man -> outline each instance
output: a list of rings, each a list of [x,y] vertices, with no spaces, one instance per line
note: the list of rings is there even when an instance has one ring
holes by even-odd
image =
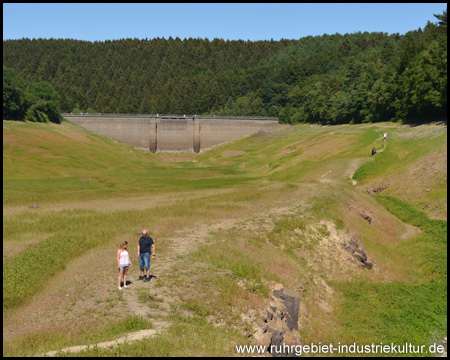
[[[155,259],[155,245],[153,240],[148,234],[146,229],[144,229],[138,243],[137,252],[139,260],[140,270],[141,274],[138,279],[139,281],[144,279],[144,283],[150,281],[150,250],[151,248],[153,253],[152,258]],[[144,266],[146,270],[146,275],[144,278]]]

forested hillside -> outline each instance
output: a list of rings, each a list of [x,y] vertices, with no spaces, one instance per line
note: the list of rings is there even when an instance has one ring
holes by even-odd
[[[279,116],[283,123],[314,122],[329,124],[386,121],[431,121],[447,117],[447,14],[436,15],[436,23],[428,22],[424,28],[404,34],[364,33],[326,35],[292,40],[270,41],[234,41],[199,39],[125,39],[93,43],[68,39],[27,39],[3,41],[3,65],[14,70],[29,82],[48,81],[60,95],[59,102],[62,111],[74,111],[112,113],[170,113]]]

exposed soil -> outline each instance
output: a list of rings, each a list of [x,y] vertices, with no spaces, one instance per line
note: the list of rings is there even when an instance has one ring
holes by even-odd
[[[73,353],[91,349],[94,348],[107,348],[112,346],[116,346],[123,343],[129,343],[140,340],[144,338],[155,336],[158,332],[158,330],[152,329],[142,330],[132,333],[130,333],[126,336],[110,341],[102,342],[92,345],[83,345],[70,347],[52,351],[42,354],[36,355],[39,357],[48,356],[50,357],[57,356],[61,353]],[[158,327],[159,329],[167,327],[169,323],[158,322]]]
[[[234,191],[233,189],[207,189],[199,191],[180,192],[172,194],[152,194],[149,202],[149,196],[143,195],[139,195],[125,196],[121,198],[115,197],[111,199],[103,199],[67,202],[63,203],[59,203],[39,204],[39,208],[35,211],[45,212],[50,211],[57,211],[78,209],[89,210],[101,210],[108,209],[112,211],[117,210],[129,210],[133,209],[142,210],[151,208],[153,206],[160,206],[177,198],[190,199],[201,198],[209,194],[214,195],[221,193],[226,193]],[[23,212],[29,212],[28,205],[16,205],[12,206],[3,206],[3,216],[9,216]],[[97,181],[94,177],[91,181]]]
[[[221,153],[222,157],[229,158],[234,157],[236,156],[245,154],[245,151],[237,151],[227,150]]]
[[[20,324],[20,320],[4,329],[4,339],[20,332],[27,333],[32,328],[38,327],[44,330],[51,327],[52,322],[69,322],[77,319],[79,315],[92,311],[93,320],[102,318],[106,322],[114,317],[114,309],[109,312],[104,310],[107,302],[96,304],[96,299],[101,298],[101,294],[111,297],[122,295],[122,313],[154,318],[152,329],[134,332],[114,340],[98,343],[97,347],[108,347],[124,342],[130,342],[157,335],[163,332],[171,323],[166,319],[171,312],[170,303],[178,303],[177,289],[165,278],[171,275],[178,264],[182,264],[186,255],[197,250],[199,245],[205,243],[210,233],[222,229],[240,228],[246,219],[226,219],[210,224],[204,224],[179,234],[170,240],[164,257],[157,252],[157,258],[151,261],[151,274],[153,278],[150,282],[137,281],[139,271],[137,258],[133,258],[134,253],[131,253],[133,265],[130,270],[127,280],[131,282],[128,287],[118,290],[111,279],[110,259],[114,257],[115,250],[95,251],[86,258],[69,265],[68,271],[78,275],[72,280],[72,286],[67,286],[65,291],[58,287],[48,290],[56,296],[46,296],[46,303],[41,305],[42,309],[35,309],[36,303],[28,305],[35,307],[29,312],[39,315],[35,320]],[[361,271],[342,248],[342,244],[350,238],[348,233],[338,231],[332,223],[324,222],[316,225],[327,230],[330,235],[317,237],[321,238],[316,245],[308,250],[299,250],[299,257],[307,261],[308,267],[315,271],[326,271],[331,278],[342,278],[353,272]],[[322,279],[313,277],[310,287],[311,300],[324,312],[328,313],[332,311],[331,302],[333,291]],[[89,280],[89,268],[83,268],[82,264],[103,262],[103,274],[99,274],[103,281]],[[284,207],[279,204],[268,212],[274,218],[295,213],[294,207]],[[41,355],[54,356],[61,352],[76,352],[86,350],[89,345],[82,345],[49,352]],[[246,230],[264,231],[264,226],[253,224],[245,224]],[[82,301],[74,301],[75,293],[81,290],[87,297]],[[55,278],[54,284],[65,283],[62,279]],[[61,299],[57,295],[67,291],[65,298]],[[96,312],[92,309],[101,307],[104,312]],[[92,293],[95,289],[96,296],[90,298],[87,294]],[[52,317],[51,322],[41,320],[46,317]],[[273,263],[274,268],[286,265]],[[69,314],[62,310],[68,308],[72,309]],[[311,230],[319,234],[318,227]],[[269,221],[266,227],[268,231],[271,226]],[[142,293],[149,301],[142,300]],[[267,213],[260,218],[268,219]],[[354,204],[353,211],[359,211]],[[148,306],[154,304],[157,298],[157,306]]]
[[[119,302],[123,314],[152,318],[153,328],[128,334],[117,339],[95,344],[101,349],[121,343],[135,341],[160,334],[170,326],[171,303],[180,303],[177,290],[168,278],[190,253],[197,251],[199,246],[207,241],[210,233],[223,229],[239,228],[247,218],[218,220],[212,224],[199,224],[188,231],[179,232],[175,237],[167,240],[167,248],[164,254],[158,253],[156,259],[151,261],[151,273],[153,277],[150,282],[137,281],[139,274],[139,264],[134,252],[130,252],[133,264],[129,272],[129,286],[118,291],[112,276],[116,269],[111,268],[111,258],[115,258],[115,250],[93,250],[87,255],[68,264],[66,271],[56,276],[39,297],[42,301],[38,300],[23,306],[17,318],[8,317],[7,326],[3,328],[3,341],[38,330],[47,331],[56,323],[65,324],[69,327],[82,316],[87,326],[99,322],[107,323],[119,317],[117,308],[107,306]],[[359,230],[356,224],[347,232],[338,229],[330,221],[322,221],[309,229],[308,239],[316,237],[317,241],[313,246],[295,250],[299,257],[313,272],[326,273],[330,279],[350,278],[362,270],[342,245],[351,240],[351,231]],[[385,236],[385,242],[401,241],[417,234],[421,229],[400,222],[389,214],[383,213],[371,203],[370,195],[366,197],[349,197],[346,209],[342,209],[344,216],[355,223],[363,219],[370,219],[370,226]],[[422,159],[404,175],[416,179],[411,183],[415,188],[430,187],[444,181],[443,174],[447,167],[446,148]],[[356,183],[352,178],[355,171],[366,161],[370,161],[370,157],[340,160],[310,173],[309,181],[317,183],[341,184]],[[55,211],[67,208],[74,209],[149,209],[147,198],[132,198],[101,200],[42,206],[37,211]],[[298,286],[301,292],[308,286],[311,296],[309,300],[326,313],[332,312],[333,289],[320,277],[311,276],[308,281]],[[303,160],[318,160],[330,154],[321,143],[322,139],[311,141],[309,151],[294,158],[288,166]],[[390,185],[380,191],[390,191],[397,196],[396,190],[404,179],[386,179],[381,182],[374,182],[367,185],[367,190],[382,188],[388,180]],[[265,209],[273,218],[295,213],[292,207],[273,203]],[[367,258],[375,263],[371,275],[378,280],[386,279],[389,275],[384,268],[379,268],[376,260],[368,250]],[[247,230],[264,232],[271,230],[272,222],[246,224]],[[78,352],[87,349],[87,344],[49,352],[39,356],[55,356],[59,352]],[[213,194],[230,192],[234,189],[212,190],[182,194],[191,198],[202,197],[208,192]],[[340,137],[332,141],[334,154],[344,151],[348,144]],[[3,208],[3,215],[7,216],[27,210],[22,206]],[[272,266],[282,272],[290,272],[289,266],[274,258]],[[17,247],[6,248],[8,258],[29,244],[25,243]],[[226,150],[221,154],[225,158],[231,158],[246,152]],[[193,161],[190,154],[181,154],[172,161]],[[160,198],[153,198],[153,203],[160,205],[164,200],[165,195]],[[42,132],[35,130],[27,130],[32,135],[40,137]],[[18,139],[4,137],[4,142],[12,144]],[[160,153],[161,161],[168,161],[169,156]],[[92,274],[91,266],[94,262],[97,274]],[[431,201],[429,206],[445,206]],[[437,130],[430,128],[430,134],[438,134]],[[71,273],[70,282],[64,278]],[[414,136],[415,132],[409,132],[406,136]],[[77,141],[91,141],[86,137]],[[250,220],[255,220],[256,216],[253,212]],[[302,203],[297,198],[295,207]],[[287,154],[285,148],[280,156]],[[296,152],[300,147],[288,151]],[[307,313],[306,309],[301,310],[303,314]]]
[[[143,330],[132,333],[114,340],[95,344],[99,347],[107,347],[116,345],[120,343],[136,341],[146,337],[155,336],[165,330],[170,324],[169,320],[164,320],[171,312],[170,303],[179,301],[176,294],[176,289],[166,285],[171,282],[164,279],[172,274],[175,267],[183,262],[185,256],[197,250],[199,245],[204,243],[210,233],[218,230],[231,228],[244,219],[226,219],[207,225],[201,225],[190,231],[182,233],[170,240],[169,251],[164,252],[170,255],[162,257],[157,254],[156,260],[151,260],[151,282],[136,281],[139,274],[138,260],[131,258],[133,264],[127,279],[128,287],[119,290],[111,285],[111,281],[95,285],[97,296],[99,292],[98,286],[102,287],[105,294],[111,294],[111,289],[123,295],[123,312],[147,318],[156,316],[159,320],[152,320],[153,328],[148,330]],[[56,356],[59,351],[66,352],[77,352],[85,350],[95,345],[81,345],[48,352],[38,356]],[[157,298],[158,305],[156,309],[138,297],[140,293],[146,294],[147,300],[151,301]],[[85,310],[87,305],[85,301],[79,309],[75,308],[72,315],[76,319],[75,312]],[[283,213],[286,209],[277,209],[275,213]],[[113,251],[106,251],[109,257],[114,256]],[[160,286],[154,286],[157,280]],[[92,257],[99,255],[94,253]],[[20,331],[17,327],[14,331]]]

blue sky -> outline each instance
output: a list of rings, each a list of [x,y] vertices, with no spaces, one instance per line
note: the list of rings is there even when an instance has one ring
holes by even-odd
[[[441,14],[447,7],[447,3],[385,3],[365,4],[349,3],[345,4],[271,3],[236,3],[218,4],[193,3],[133,4],[95,4],[89,3],[69,4],[3,3],[3,39],[40,38],[66,38],[91,41],[100,41],[125,38],[151,39],[158,37],[200,38],[234,40],[264,40],[297,39],[311,35],[354,33],[360,31],[394,33],[402,34],[425,26],[427,21],[438,22],[432,14]]]

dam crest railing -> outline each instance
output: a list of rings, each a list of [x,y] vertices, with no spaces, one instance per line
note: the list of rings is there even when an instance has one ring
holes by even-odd
[[[80,117],[80,116],[88,118],[91,117],[123,118],[127,117],[144,118],[176,119],[213,119],[236,120],[248,120],[271,121],[277,121],[280,119],[277,117],[249,116],[234,116],[212,115],[181,114],[127,114],[105,113],[63,113],[62,116],[65,117],[69,117],[73,116]]]

